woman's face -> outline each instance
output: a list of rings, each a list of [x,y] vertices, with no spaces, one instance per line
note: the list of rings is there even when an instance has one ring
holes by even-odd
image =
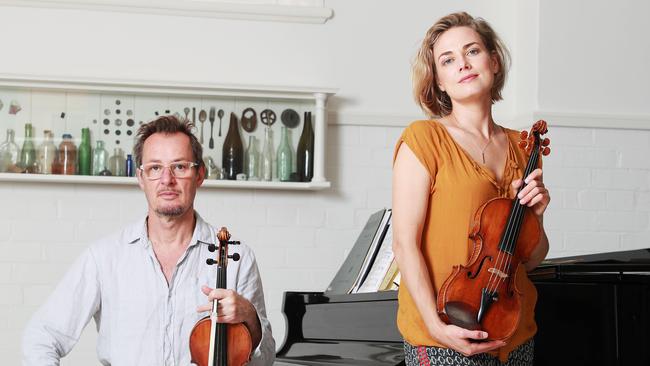
[[[454,102],[470,102],[475,101],[482,102],[491,98],[491,91],[495,75],[499,70],[499,63],[495,54],[491,54],[486,48],[478,33],[469,27],[454,27],[444,32],[434,45],[433,49],[436,72],[439,88],[447,93]]]

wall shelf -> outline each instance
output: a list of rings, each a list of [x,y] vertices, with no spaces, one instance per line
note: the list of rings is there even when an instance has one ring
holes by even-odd
[[[4,129],[13,128],[16,132],[16,143],[22,147],[22,131],[25,123],[32,123],[35,129],[35,146],[39,144],[42,131],[48,129],[54,132],[56,145],[62,133],[71,133],[78,138],[81,127],[91,127],[91,144],[94,148],[95,140],[104,140],[109,153],[119,147],[129,154],[133,145],[139,122],[152,120],[160,113],[177,113],[182,116],[187,106],[198,111],[215,107],[225,109],[223,136],[218,136],[215,128],[215,149],[208,149],[206,136],[204,144],[204,160],[209,155],[219,167],[221,160],[221,145],[228,129],[228,116],[232,111],[240,119],[244,107],[254,107],[258,116],[263,109],[272,109],[277,114],[277,122],[271,127],[275,134],[273,151],[279,146],[280,114],[284,109],[292,108],[302,116],[304,112],[311,112],[314,132],[314,174],[311,182],[243,181],[205,180],[203,186],[209,188],[271,189],[282,190],[318,190],[330,187],[330,183],[324,175],[327,120],[326,104],[329,96],[335,93],[336,89],[328,88],[280,86],[224,85],[195,82],[125,80],[108,80],[25,75],[0,75],[0,100],[4,101],[5,108],[0,109],[0,124]],[[137,184],[133,177],[66,176],[31,174],[0,173],[0,182],[28,182],[113,185]],[[257,137],[259,152],[265,126],[258,120],[258,128],[252,133],[241,132],[245,148],[250,136]],[[294,130],[294,136],[290,139],[295,153],[303,119]],[[9,104],[15,101],[21,101],[22,110],[16,114],[9,113]],[[126,128],[120,118],[136,120]],[[196,119],[197,137],[202,127]],[[131,117],[123,117],[126,110]],[[208,134],[210,124],[205,122]]]
[[[29,183],[52,183],[92,185],[126,185],[137,186],[138,183],[136,177],[93,176],[78,176],[31,174],[9,173],[0,173],[0,182]],[[325,189],[330,187],[330,182],[285,182],[273,181],[269,182],[263,181],[244,181],[222,180],[209,180],[205,179],[201,187],[213,189],[225,188],[244,189],[262,189],[285,190],[318,190]]]

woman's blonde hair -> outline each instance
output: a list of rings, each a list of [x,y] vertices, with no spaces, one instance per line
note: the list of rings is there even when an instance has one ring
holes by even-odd
[[[438,87],[433,49],[436,42],[445,31],[455,27],[469,27],[478,33],[489,53],[496,55],[499,65],[499,71],[496,73],[491,93],[492,103],[502,99],[501,92],[503,88],[510,63],[510,55],[503,42],[489,24],[482,18],[474,18],[466,12],[459,12],[450,14],[440,19],[428,30],[420,48],[413,62],[412,69],[413,91],[416,102],[430,118],[437,116],[445,116],[451,113],[452,105],[450,97]]]

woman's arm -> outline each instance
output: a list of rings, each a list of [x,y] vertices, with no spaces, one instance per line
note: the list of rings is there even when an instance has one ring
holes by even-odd
[[[399,267],[402,279],[401,285],[406,287],[414,301],[429,332],[436,340],[465,355],[482,353],[502,346],[506,343],[499,341],[492,341],[478,343],[474,341],[487,339],[487,333],[482,331],[472,331],[443,323],[436,312],[436,297],[421,250],[421,238],[425,219],[427,212],[431,183],[431,179],[427,171],[407,145],[402,144],[397,154],[393,169],[393,195],[392,199],[393,251]]]

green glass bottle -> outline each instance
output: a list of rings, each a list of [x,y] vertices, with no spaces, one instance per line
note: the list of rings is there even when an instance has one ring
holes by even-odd
[[[314,133],[311,121],[311,112],[305,112],[303,130],[299,140],[297,151],[297,167],[298,179],[303,182],[311,182],[313,177],[314,153]]]
[[[82,134],[81,143],[78,149],[78,164],[79,162],[78,171],[78,175],[91,175],[92,173],[91,167],[92,161],[92,152],[90,142],[90,132],[89,128],[82,128],[81,133]]]
[[[291,176],[293,164],[292,163],[292,151],[291,147],[289,143],[288,131],[287,127],[283,126],[281,128],[281,139],[280,144],[277,151],[277,176],[280,181],[291,181]]]
[[[25,123],[25,136],[21,152],[19,165],[20,169],[29,173],[33,173],[37,171],[36,158],[36,152],[35,147],[33,141],[33,131],[31,123]]]
[[[222,148],[222,167],[225,171],[226,179],[235,180],[237,175],[238,174],[244,172],[244,153],[242,139],[239,130],[237,118],[234,113],[231,113],[230,125]]]

